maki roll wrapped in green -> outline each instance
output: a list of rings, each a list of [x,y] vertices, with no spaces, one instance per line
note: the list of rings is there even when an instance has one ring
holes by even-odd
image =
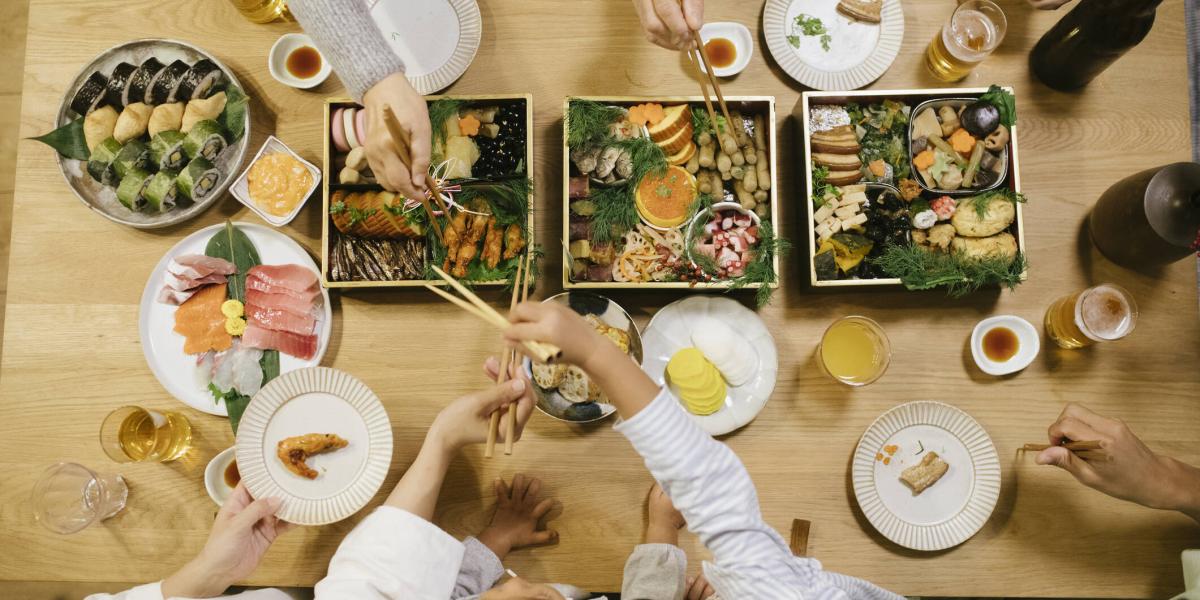
[[[219,170],[215,168],[210,161],[202,157],[198,157],[191,160],[179,175],[175,182],[179,198],[197,201],[209,195],[217,185],[221,175]]]
[[[177,171],[185,165],[188,159],[188,155],[184,148],[185,135],[179,131],[161,131],[151,140],[150,149],[150,159],[153,165],[159,170],[166,170]]]
[[[203,157],[210,161],[214,161],[220,153],[228,145],[224,137],[221,126],[214,120],[209,119],[196,122],[187,134],[183,142],[183,147],[189,158]]]
[[[117,198],[124,206],[133,211],[139,211],[145,208],[147,202],[144,196],[145,189],[151,181],[151,173],[141,169],[133,169],[121,180],[117,190]]]
[[[175,206],[177,193],[176,186],[176,176],[164,171],[159,171],[149,179],[142,192],[142,196],[146,203],[144,209],[148,212],[165,212]]]
[[[128,142],[123,146],[117,154],[113,164],[118,178],[124,178],[132,169],[151,170],[150,153],[147,145],[139,140],[134,139]]]
[[[115,139],[110,137],[98,144],[92,151],[87,164],[88,173],[97,181],[107,186],[116,186],[121,179],[118,175],[114,164],[117,156],[123,146]]]

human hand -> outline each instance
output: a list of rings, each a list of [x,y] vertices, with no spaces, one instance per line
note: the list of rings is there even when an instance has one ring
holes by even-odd
[[[427,172],[430,166],[431,144],[431,128],[425,100],[411,85],[403,73],[396,73],[381,80],[363,95],[363,104],[367,114],[367,137],[365,146],[368,162],[377,180],[385,189],[401,193],[408,198],[419,199],[425,197]],[[383,108],[389,106],[399,122],[400,126],[408,132],[410,140],[411,165],[405,165],[401,160],[384,119]]]
[[[1050,426],[1048,434],[1051,447],[1040,452],[1035,459],[1038,464],[1057,466],[1069,472],[1080,482],[1109,495],[1153,508],[1182,510],[1187,511],[1194,505],[1195,492],[1200,486],[1200,477],[1195,469],[1168,457],[1155,454],[1136,436],[1124,422],[1102,416],[1078,404],[1072,403],[1067,405],[1055,423]],[[1108,458],[1095,460],[1085,459],[1061,446],[1065,441],[1081,441],[1097,440]]]
[[[495,587],[480,596],[480,600],[565,600],[563,596],[555,589],[547,585],[528,582],[519,577],[512,577],[502,584]]]
[[[197,557],[163,582],[162,587],[163,596],[201,598],[219,595],[232,584],[249,576],[256,568],[267,550],[278,537],[293,526],[274,516],[280,505],[279,498],[253,499],[243,483],[239,483],[225,502],[218,513],[204,547]]]
[[[505,339],[512,345],[528,341],[535,341],[553,344],[562,350],[562,360],[588,371],[588,362],[598,349],[609,348],[621,352],[616,345],[608,342],[589,324],[582,317],[565,305],[557,303],[523,302],[510,315],[510,319],[513,323],[504,333]]]
[[[1027,0],[1031,6],[1039,10],[1054,10],[1069,2],[1071,0]]]
[[[551,543],[558,539],[557,531],[543,527],[539,528],[541,521],[557,503],[553,498],[540,499],[541,483],[540,479],[519,473],[513,476],[511,487],[498,477],[494,483],[497,499],[496,508],[490,523],[477,538],[502,560],[512,550],[535,545]]]
[[[488,389],[463,396],[446,407],[439,413],[429,431],[429,436],[441,442],[444,449],[454,452],[467,445],[486,441],[491,413],[516,405],[516,435],[515,440],[519,440],[524,427],[532,413],[534,400],[529,382],[518,370],[511,381],[496,385]],[[493,359],[489,359],[484,368],[494,381],[498,370]],[[505,427],[499,427],[498,440],[505,440]]]
[[[685,600],[702,600],[713,597],[717,594],[707,581],[702,572],[693,578],[689,577],[687,581],[687,591],[685,596]]]
[[[634,5],[646,36],[649,41],[664,48],[674,50],[685,50],[695,48],[693,31],[698,31],[703,25],[704,0],[634,0]]]

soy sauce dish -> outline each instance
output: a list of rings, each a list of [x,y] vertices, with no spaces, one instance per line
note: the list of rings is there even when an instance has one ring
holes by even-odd
[[[235,459],[235,447],[231,447],[216,455],[206,466],[204,480],[207,493],[218,506],[222,505],[232,492],[237,483],[235,476],[239,479],[241,474],[237,474],[236,466],[230,468]]]
[[[972,333],[970,343],[972,356],[976,364],[983,372],[995,376],[1003,376],[1018,372],[1030,365],[1040,351],[1040,338],[1036,328],[1026,320],[1012,315],[1001,315],[986,319],[978,323]]]
[[[320,52],[311,38],[305,34],[289,33],[280,37],[272,47],[268,57],[268,67],[273,78],[285,85],[299,89],[308,89],[318,86],[328,78],[332,71],[330,64]]]
[[[704,25],[699,33],[716,76],[721,77],[731,77],[743,71],[748,65],[753,55],[754,46],[752,34],[746,26],[735,22],[712,22]]]

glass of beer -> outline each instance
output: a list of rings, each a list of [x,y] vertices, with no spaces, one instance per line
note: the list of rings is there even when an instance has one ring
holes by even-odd
[[[927,48],[925,62],[931,73],[940,80],[951,82],[962,80],[980,63],[997,48],[1005,36],[1007,25],[1006,17],[1000,7],[990,0],[967,0],[957,7],[951,17]]]
[[[261,24],[269,23],[277,20],[288,21],[294,20],[287,5],[287,0],[229,0],[246,19],[254,23]]]
[[[1047,335],[1063,348],[1076,349],[1096,343],[1121,339],[1133,331],[1136,324],[1138,313],[1137,305],[1129,292],[1115,284],[1102,284],[1061,298],[1051,304],[1045,315],[1045,328]]]
[[[113,516],[125,507],[128,491],[125,481],[120,475],[100,475],[77,463],[57,463],[46,470],[34,487],[31,498],[35,519],[48,529],[61,534],[68,534],[80,531],[92,524]]]
[[[817,351],[822,370],[836,381],[851,386],[863,386],[873,382],[883,375],[890,362],[891,349],[889,340],[880,325],[871,319],[860,316],[847,316],[837,320],[825,331]]]
[[[116,462],[167,462],[180,458],[190,449],[192,436],[190,423],[182,414],[170,411],[153,411],[134,406],[125,406],[114,411],[105,418],[100,431],[101,444],[106,454]]]

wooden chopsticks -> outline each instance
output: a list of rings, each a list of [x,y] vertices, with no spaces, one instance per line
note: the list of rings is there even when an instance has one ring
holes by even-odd
[[[407,166],[411,167],[412,162],[411,153],[411,141],[407,133],[401,125],[389,105],[383,105],[383,118],[401,161]],[[443,232],[435,216],[428,197],[423,197],[419,199],[430,221],[430,225],[440,241],[444,243]],[[449,216],[448,208],[442,199],[440,187],[435,177],[427,176],[430,192],[442,212]]]
[[[1069,441],[1060,445],[1082,458],[1090,460],[1103,461],[1108,460],[1109,456],[1103,449],[1099,441],[1091,440],[1085,441]],[[1049,444],[1039,443],[1027,443],[1020,449],[1023,451],[1031,451],[1038,452],[1053,447]]]
[[[692,39],[696,47],[694,52],[699,56],[700,64],[697,64],[691,50],[684,50],[685,55],[700,73],[700,85],[711,121],[714,133],[719,144],[721,140],[721,135],[710,95],[705,80],[711,85],[716,96],[722,113],[726,121],[726,133],[730,135],[737,146],[741,146],[741,140],[733,128],[733,122],[714,70],[707,58],[704,48],[704,44],[699,32],[693,29],[691,33]],[[679,2],[682,9],[682,0]]]
[[[489,458],[494,457],[495,444],[499,429],[500,421],[500,411],[495,411],[490,416],[489,427],[484,457]],[[497,378],[497,383],[503,383],[509,380],[510,376],[509,372],[511,365],[515,360],[515,353],[506,347],[502,351]],[[510,302],[510,312],[515,309],[519,298],[520,284],[523,279],[524,262],[519,260]],[[506,454],[511,454],[511,438],[513,434],[509,433],[506,439]],[[510,407],[505,415],[512,415],[514,409]]]
[[[524,264],[524,278],[521,277],[521,266],[518,264],[518,274],[517,278],[520,284],[521,294],[520,302],[524,302],[528,300],[530,282],[532,278],[532,252],[527,251],[525,255]],[[510,456],[513,452],[513,446],[516,435],[516,405],[512,403],[506,413],[506,421],[505,454]],[[517,289],[517,283],[515,280],[513,294],[515,300]],[[515,302],[511,305],[515,308]]]

